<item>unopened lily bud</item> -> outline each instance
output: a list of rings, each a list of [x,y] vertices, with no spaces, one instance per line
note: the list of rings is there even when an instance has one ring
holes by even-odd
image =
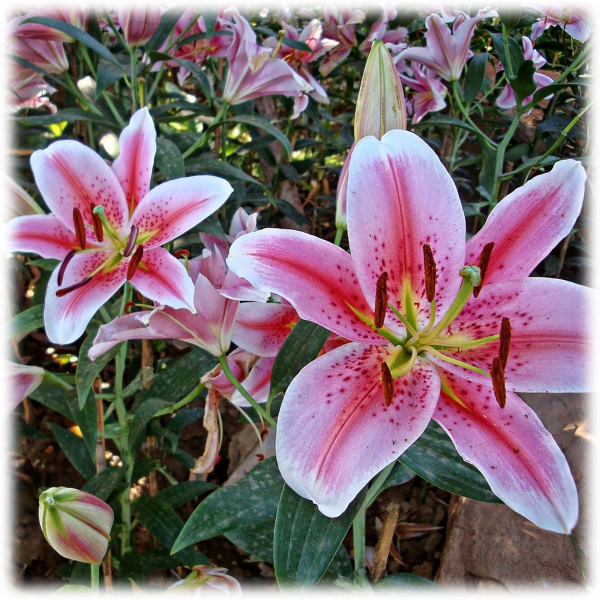
[[[371,135],[379,139],[388,131],[396,129],[406,129],[406,106],[401,82],[395,65],[389,52],[381,40],[376,39],[373,43],[366,64],[357,101],[355,117],[354,133],[356,142],[366,136]]]
[[[42,492],[39,499],[39,517],[41,528],[48,543],[63,557],[81,562],[97,565],[101,564],[107,549],[114,517],[112,509],[103,501],[91,494],[73,488],[55,487]]]
[[[353,144],[345,160],[338,182],[336,193],[336,213],[335,224],[337,229],[347,230],[347,196],[348,172],[350,161],[355,144]]]
[[[122,30],[127,43],[131,46],[140,46],[148,42],[156,30],[160,22],[161,16],[161,12],[159,6],[149,6],[144,8],[122,8],[118,10],[118,16],[119,24]]]

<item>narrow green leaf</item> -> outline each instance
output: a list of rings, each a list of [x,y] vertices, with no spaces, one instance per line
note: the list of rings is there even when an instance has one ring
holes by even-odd
[[[523,50],[517,41],[513,37],[508,37],[508,51],[510,55],[510,71],[509,68],[509,62],[507,59],[507,48],[504,43],[503,33],[491,33],[495,48],[499,58],[503,65],[509,80],[515,77],[521,64],[524,62]]]
[[[140,555],[144,570],[165,569],[174,569],[181,566],[198,565],[211,565],[211,563],[205,555],[195,550],[192,552],[193,559],[191,563],[187,561],[190,555],[186,553],[179,553],[175,555],[170,555],[168,548],[156,548],[147,551]],[[181,554],[185,555],[182,558]]]
[[[215,175],[223,177],[227,179],[236,179],[248,183],[254,184],[266,190],[265,185],[253,177],[242,170],[228,163],[204,156],[186,160],[186,174],[190,175],[207,174]]]
[[[256,115],[239,115],[227,119],[223,122],[240,123],[257,128],[271,135],[281,143],[289,156],[291,157],[292,151],[292,147],[290,142],[284,134],[266,118]]]
[[[44,434],[35,427],[31,425],[20,420],[17,420],[15,424],[14,423],[15,433],[19,436],[28,437],[33,439],[46,440],[48,439]]]
[[[275,518],[268,519],[229,531],[224,534],[227,539],[246,552],[257,558],[272,565],[273,563],[273,546],[275,522]]]
[[[449,125],[455,126],[469,131],[475,134],[480,134],[481,132],[469,124],[457,118],[450,115],[441,115],[435,114],[435,115],[414,125],[414,127],[437,126],[446,127]]]
[[[63,388],[55,385],[47,385],[44,383],[30,394],[29,398],[33,399],[56,412],[71,420],[74,420],[70,405],[65,396],[66,392]]]
[[[481,90],[482,89],[488,57],[488,53],[479,53],[474,56],[469,63],[465,83],[464,93],[463,93],[465,101],[472,102]]]
[[[118,572],[118,579],[124,584],[131,585],[131,580],[141,585],[145,582],[142,559],[137,549],[131,548],[120,557]]]
[[[87,121],[109,125],[115,124],[106,117],[78,108],[68,108],[52,114],[36,116],[19,116],[15,117],[20,123],[26,126],[45,126],[58,123],[66,122]]]
[[[89,588],[82,585],[66,585],[65,587],[61,588],[48,597],[48,600],[90,600],[90,596],[92,592]]]
[[[147,425],[158,411],[170,406],[170,402],[154,398],[149,398],[144,401],[135,413],[129,430],[128,445],[135,457],[142,442]]]
[[[96,470],[94,463],[91,459],[84,440],[79,437],[68,430],[53,423],[48,424],[56,440],[66,456],[71,463],[87,480],[95,476]]]
[[[491,199],[496,181],[496,162],[497,152],[483,147],[481,154],[483,160],[483,164],[479,174],[480,191],[487,200]]]
[[[154,61],[162,60],[165,61],[176,61],[180,66],[189,71],[198,84],[204,95],[206,97],[210,104],[214,96],[213,86],[210,80],[202,68],[191,61],[167,54],[159,52],[153,52],[150,58]]]
[[[298,40],[294,40],[284,36],[283,40],[283,44],[300,51],[306,52],[313,53],[313,49],[306,43],[302,41]]]
[[[306,217],[305,215],[295,208],[292,204],[287,201],[283,199],[276,199],[276,205],[280,212],[284,215],[292,220],[296,223],[300,225],[310,225],[310,221]]]
[[[535,92],[537,85],[533,78],[536,72],[536,68],[534,62],[531,60],[526,60],[519,66],[517,76],[509,81],[516,95],[518,105],[521,106],[525,98]]]
[[[308,321],[300,320],[291,331],[278,353],[273,366],[271,377],[270,397],[274,397],[278,393],[285,390],[302,368],[317,357],[323,345],[331,333],[324,328]]]
[[[106,502],[119,482],[124,478],[125,472],[122,467],[109,467],[102,471],[101,471],[88,480],[82,488],[82,490],[92,494]]]
[[[464,461],[455,448],[453,443],[441,427],[432,420],[424,433],[419,437],[415,443],[406,450],[398,460],[421,477],[434,485],[452,493],[480,501],[492,503],[503,503],[500,499],[495,496],[484,477],[472,466]]]
[[[157,149],[155,159],[156,165],[166,181],[185,177],[185,165],[179,148],[171,141],[164,138],[157,138]]]
[[[151,38],[147,43],[145,47],[147,52],[149,53],[161,47],[173,30],[177,22],[187,8],[186,6],[178,6],[166,10],[162,15],[158,26]]]
[[[6,330],[9,337],[17,337],[25,335],[44,326],[44,320],[43,315],[44,309],[44,305],[37,305],[20,313],[11,319]]]
[[[430,580],[412,573],[397,573],[387,576],[376,584],[376,590],[393,592],[395,590],[402,590],[404,593],[413,589],[417,590],[422,593],[426,590],[443,592],[444,588]]]
[[[95,458],[97,437],[97,411],[95,402],[90,402],[80,409],[77,391],[74,389],[65,392],[65,397],[69,405],[74,420],[79,427],[84,440],[87,446],[92,461],[95,462]]]
[[[415,473],[400,462],[396,461],[395,465],[382,486],[379,491],[379,493],[391,487],[404,484],[415,477]]]
[[[533,104],[536,104],[547,97],[554,94],[558,93],[564,89],[566,85],[560,84],[552,84],[534,92],[532,99]]]
[[[237,528],[246,526],[275,517],[278,503],[284,485],[274,456],[257,464],[244,478],[233,484],[219,489],[209,495],[196,509],[187,521],[172,550],[173,553],[199,541],[211,538]]]
[[[276,518],[274,538],[274,569],[280,589],[296,588],[308,591],[320,580],[335,556],[366,495],[366,488],[359,494],[344,513],[337,518],[331,519],[322,514],[313,502],[299,496],[289,486],[285,485],[281,497]]]
[[[78,41],[110,62],[120,66],[117,60],[107,48],[87,33],[69,23],[60,20],[47,17],[32,17],[22,22],[25,23],[35,23],[43,25],[56,29],[71,36]]]
[[[60,261],[56,259],[36,259],[27,261],[27,265],[35,266],[43,270],[51,272],[60,264]]]
[[[187,503],[195,499],[208,491],[214,490],[216,486],[214,484],[200,480],[193,480],[180,483],[173,485],[160,492],[155,496],[173,508]]]
[[[220,30],[209,33],[208,31],[194,34],[187,36],[178,42],[177,47],[180,48],[188,44],[190,44],[203,39],[209,39],[212,37],[232,37],[233,33],[230,31],[224,30]],[[205,13],[203,13],[203,17],[206,23],[207,18]],[[213,23],[215,22],[213,19]]]
[[[126,73],[124,69],[127,65],[121,64],[115,64],[104,59],[101,59],[98,66],[97,74],[95,98],[98,99],[106,88],[118,81],[126,76]]]

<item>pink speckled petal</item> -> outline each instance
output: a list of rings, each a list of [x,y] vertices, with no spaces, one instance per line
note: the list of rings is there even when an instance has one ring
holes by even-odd
[[[299,321],[299,316],[293,307],[289,305],[271,303],[249,302],[240,305],[234,327],[232,339],[236,345],[259,356],[272,357],[276,356],[283,343],[294,326]]]
[[[99,308],[119,289],[126,279],[127,263],[122,261],[112,270],[108,274],[97,273],[89,283],[61,297],[56,296],[56,292],[59,288],[57,283],[58,269],[54,270],[49,281],[46,294],[44,313],[44,320],[47,336],[53,343],[65,345],[75,341],[83,334],[89,322]],[[106,261],[110,255],[109,251],[74,255],[65,272],[62,289],[76,284],[83,280]]]
[[[300,317],[316,323],[351,340],[366,343],[388,343],[356,317],[347,304],[372,318],[372,312],[365,300],[355,275],[351,256],[339,247],[313,236],[298,231],[269,229],[248,234],[240,237],[232,244],[227,262],[230,269],[259,289],[265,289],[280,295],[290,302],[296,309]]]
[[[89,226],[87,237],[91,240],[95,239],[92,226],[91,204],[103,205],[108,221],[119,231],[123,231],[127,224],[129,215],[126,199],[118,179],[103,159],[91,149],[76,141],[66,140],[53,143],[47,149],[34,152],[31,157],[31,167],[38,187],[46,203],[56,217],[70,230],[74,232],[73,209],[78,208],[85,224]]]
[[[482,249],[488,242],[495,242],[486,274],[484,285],[503,280],[526,277],[571,230],[581,210],[583,200],[586,176],[585,170],[579,162],[571,160],[557,162],[551,172],[536,177],[504,198],[491,212],[483,228],[466,243],[466,264],[477,264]]]
[[[439,319],[456,295],[461,282],[458,272],[464,266],[465,220],[456,188],[451,178],[433,151],[417,136],[407,131],[394,130],[385,134],[380,142],[370,136],[358,142],[354,149],[349,168],[348,191],[348,232],[352,256],[361,287],[370,305],[374,308],[377,279],[383,271],[388,273],[388,292],[390,301],[406,315],[402,288],[406,283],[411,286],[414,304],[419,306],[419,321],[423,326],[429,320],[429,305],[425,295],[423,245],[430,244],[437,266],[436,300]],[[388,310],[385,324],[398,323],[397,318]]]
[[[486,479],[494,493],[511,508],[542,528],[559,533],[570,533],[577,520],[578,514],[577,490],[566,459],[551,435],[545,428],[535,413],[514,393],[508,391],[505,408],[501,409],[495,400],[494,393],[489,381],[485,384],[475,384],[448,373],[442,373],[442,381],[462,403],[462,405],[443,392],[433,417],[448,433],[462,457],[468,462],[476,466]]]
[[[350,343],[323,355],[305,367],[288,387],[279,415],[277,433],[276,452],[280,471],[288,485],[301,496],[312,500],[326,516],[334,518],[340,515],[369,480],[400,455],[419,437],[426,427],[438,401],[440,390],[439,378],[435,367],[428,362],[419,360],[409,373],[394,380],[394,395],[390,406],[386,408],[380,378],[380,364],[388,355],[388,348]]]
[[[184,233],[199,223],[221,207],[230,195],[233,189],[228,182],[220,178],[206,175],[174,180],[163,183],[150,191],[140,202],[132,215],[131,223],[139,228],[142,239],[148,234],[152,235],[144,245],[153,248],[160,246]]]
[[[503,316],[509,318],[512,332],[509,355],[505,372],[507,388],[515,391],[530,392],[582,392],[591,391],[590,373],[592,362],[589,334],[594,318],[594,307],[599,304],[596,290],[562,280],[539,278],[501,282],[485,286],[477,299],[472,298],[451,326],[453,335],[450,339],[478,339],[499,333]],[[499,341],[495,341],[476,348],[443,353],[489,372],[493,358],[498,355]],[[479,381],[489,378],[433,358],[436,363],[468,379]]]
[[[149,191],[156,146],[156,133],[153,121],[147,108],[145,107],[136,112],[132,117],[129,124],[122,132],[119,138],[120,155],[113,163],[112,168],[122,187],[131,213]]]
[[[242,385],[246,390],[259,404],[267,402],[270,389],[270,382],[272,370],[275,358],[273,357],[261,357],[252,368],[247,377],[243,380]],[[249,407],[250,403],[245,399],[239,391],[235,390],[232,394],[231,401],[235,405],[243,407]]]
[[[6,252],[18,251],[23,252],[34,252],[45,258],[53,258],[61,260],[73,249],[79,249],[79,245],[75,234],[67,228],[53,215],[33,215],[16,217],[8,222],[5,227],[5,234],[8,239],[5,249]]]
[[[157,302],[177,309],[186,308],[195,312],[194,301],[194,285],[184,266],[164,248],[156,248],[148,249],[144,248],[142,260],[131,280],[132,284],[139,290],[141,294]]]

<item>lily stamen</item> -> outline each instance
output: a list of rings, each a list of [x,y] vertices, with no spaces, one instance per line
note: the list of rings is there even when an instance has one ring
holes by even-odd
[[[129,263],[127,271],[127,280],[130,281],[133,277],[142,259],[143,253],[143,246],[138,246]]]
[[[86,277],[86,278],[79,282],[75,284],[65,288],[60,289],[56,291],[56,297],[62,297],[88,284],[92,279],[91,275]]]
[[[123,252],[123,257],[129,257],[132,253],[138,238],[139,228],[132,224],[130,235],[126,246]]]
[[[504,408],[506,404],[506,388],[504,370],[502,366],[501,359],[495,356],[492,362],[491,373],[490,373],[492,381],[495,398],[500,408]]]
[[[103,229],[102,222],[98,216],[94,211],[96,205],[93,203],[91,203],[92,221],[94,232],[98,242],[103,242],[104,238],[104,233]]]
[[[424,264],[424,275],[426,292],[426,296],[429,303],[434,302],[437,278],[437,272],[435,260],[431,247],[427,244],[423,244]]]
[[[374,315],[374,324],[377,329],[380,329],[384,324],[388,301],[387,282],[387,278],[388,274],[385,270],[378,278],[377,282]]]
[[[511,328],[510,321],[507,317],[503,317],[501,324],[500,340],[499,357],[502,365],[503,371],[506,367],[509,353],[511,338]]]
[[[81,213],[79,209],[75,207],[73,210],[73,218],[75,231],[79,246],[81,250],[85,250],[87,243],[85,227]]]
[[[67,266],[70,262],[77,252],[76,250],[71,250],[65,257],[60,265],[57,277],[57,284],[59,287],[62,286],[63,281]]]
[[[388,366],[386,362],[381,363],[380,379],[382,384],[385,403],[386,407],[390,406],[392,402],[394,393],[394,387],[392,375]]]
[[[477,298],[481,290],[489,263],[491,256],[492,251],[495,244],[494,242],[490,242],[484,246],[480,254],[479,261],[480,279],[480,283],[474,287],[473,294],[475,298]]]

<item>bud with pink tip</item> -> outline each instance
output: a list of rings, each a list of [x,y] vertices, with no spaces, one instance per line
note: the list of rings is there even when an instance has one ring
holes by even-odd
[[[91,494],[73,488],[55,487],[42,492],[39,499],[39,519],[44,536],[53,549],[65,558],[95,565],[100,565],[106,553],[114,517],[112,509],[103,501]]]
[[[135,47],[140,46],[148,42],[156,30],[160,22],[161,12],[159,6],[149,6],[144,8],[120,8],[118,11],[118,19],[125,38],[128,44]]]

